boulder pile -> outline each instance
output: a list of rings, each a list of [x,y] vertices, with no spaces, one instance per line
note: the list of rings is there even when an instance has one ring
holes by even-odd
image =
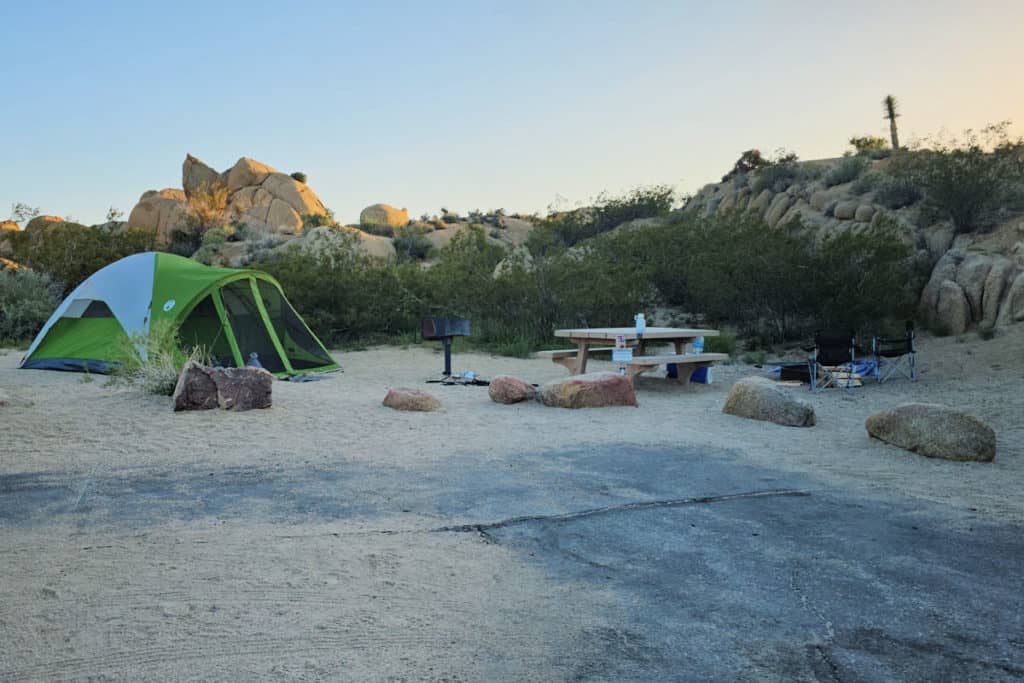
[[[182,190],[170,188],[159,191],[151,190],[144,193],[129,215],[128,228],[155,229],[162,238],[169,240],[173,231],[183,223],[189,209],[189,202],[198,197],[218,192],[224,193],[224,219],[227,224],[237,220],[258,231],[275,234],[294,235],[302,232],[305,216],[327,216],[327,209],[316,194],[304,183],[261,162],[245,157],[240,158],[232,167],[222,172],[218,172],[189,153],[182,165]]]

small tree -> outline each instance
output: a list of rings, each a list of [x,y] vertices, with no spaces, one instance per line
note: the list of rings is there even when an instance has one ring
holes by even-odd
[[[11,214],[11,218],[23,228],[33,218],[40,214],[40,209],[37,207],[33,207],[21,202],[12,203]]]
[[[849,139],[849,144],[855,148],[857,154],[868,154],[879,151],[884,150],[886,146],[886,142],[884,138],[876,136],[854,136]]]
[[[119,221],[124,216],[123,211],[122,211],[112,206],[108,210],[106,217],[106,221],[107,223]]]
[[[890,94],[883,99],[883,105],[885,113],[885,118],[888,119],[890,126],[890,132],[892,149],[897,151],[900,147],[899,144],[896,120],[900,115],[898,112],[898,103],[896,97]]]
[[[743,152],[730,171],[721,178],[723,183],[734,177],[739,175],[743,175],[771,165],[771,161],[764,157],[758,149],[751,149]]]

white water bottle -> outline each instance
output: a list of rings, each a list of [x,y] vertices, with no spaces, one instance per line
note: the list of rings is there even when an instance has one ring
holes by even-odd
[[[646,322],[645,317],[643,313],[639,313],[634,317],[636,331],[638,335],[642,335],[646,328]]]

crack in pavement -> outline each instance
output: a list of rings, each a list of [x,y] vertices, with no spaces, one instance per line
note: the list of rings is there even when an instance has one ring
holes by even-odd
[[[474,532],[487,536],[487,531],[523,524],[537,522],[563,522],[621,512],[662,508],[678,507],[756,498],[779,497],[809,497],[811,492],[791,489],[775,489],[731,494],[656,501],[648,501],[596,508],[562,514],[518,516],[494,522],[487,522],[448,526],[431,529],[432,533],[445,532],[468,533]]]

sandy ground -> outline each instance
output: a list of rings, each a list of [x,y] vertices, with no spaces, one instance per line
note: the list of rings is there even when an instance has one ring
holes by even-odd
[[[207,679],[491,680],[499,678],[562,680],[574,675],[563,653],[607,646],[577,637],[580,622],[611,630],[601,606],[618,597],[558,583],[502,546],[473,536],[426,534],[441,525],[484,522],[530,512],[478,505],[466,510],[407,503],[405,494],[373,484],[381,472],[401,480],[410,501],[440,496],[462,462],[500,473],[517,469],[522,454],[617,445],[678,445],[728,453],[753,466],[791,473],[864,495],[925,501],[998,523],[1024,525],[1024,325],[989,340],[921,339],[918,382],[870,383],[850,396],[834,390],[815,395],[793,388],[817,407],[818,425],[811,429],[786,428],[723,415],[720,407],[733,380],[762,370],[741,364],[714,368],[715,384],[681,388],[654,377],[640,379],[640,407],[571,411],[528,404],[505,406],[489,402],[485,387],[423,385],[442,365],[441,355],[432,347],[384,348],[336,355],[345,370],[316,383],[275,383],[273,410],[236,414],[218,411],[172,414],[168,401],[77,374],[16,370],[20,353],[0,350],[0,388],[33,404],[0,408],[0,481],[39,501],[0,521],[0,679],[158,678]],[[869,439],[862,424],[870,412],[908,401],[940,402],[965,408],[989,422],[998,433],[997,458],[992,464],[956,463],[927,459]],[[196,511],[188,487],[163,491],[151,510],[124,507],[123,498],[147,494],[143,481],[188,481],[252,472],[302,471],[323,501],[334,483],[317,480],[316,472],[362,472],[336,484],[345,489],[344,514],[282,513],[272,500],[256,501],[247,514],[234,507]],[[509,373],[536,383],[565,376],[565,369],[550,362],[459,353],[454,368],[488,377]],[[424,387],[441,399],[444,410],[431,414],[398,413],[380,406],[388,387]],[[523,494],[535,511],[554,515],[579,509],[572,491]]]

